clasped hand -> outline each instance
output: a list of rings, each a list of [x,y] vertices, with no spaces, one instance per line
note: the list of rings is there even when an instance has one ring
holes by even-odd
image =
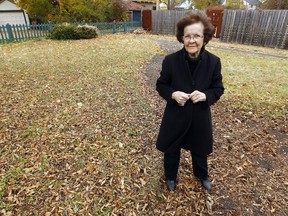
[[[177,102],[180,106],[184,106],[188,99],[189,101],[189,99],[194,103],[200,102],[202,101],[206,101],[206,95],[204,93],[197,90],[196,90],[189,94],[188,94],[184,92],[180,91],[176,91],[172,93],[172,99],[176,100]]]

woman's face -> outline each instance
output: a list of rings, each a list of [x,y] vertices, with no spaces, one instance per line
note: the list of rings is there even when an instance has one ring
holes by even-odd
[[[204,25],[200,22],[186,26],[184,29],[184,34],[183,38],[184,46],[186,50],[191,57],[197,57],[199,54],[202,47],[204,43],[204,33],[203,35],[204,29]]]

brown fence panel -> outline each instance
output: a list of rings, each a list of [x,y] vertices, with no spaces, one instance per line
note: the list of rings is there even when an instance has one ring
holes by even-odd
[[[142,25],[143,29],[147,31],[151,31],[152,27],[152,14],[151,10],[143,10],[142,13]]]
[[[286,41],[288,40],[288,10],[225,10],[224,13],[221,32],[220,36],[220,40],[224,42],[232,42],[244,44],[261,46],[277,48],[282,48],[287,49]]]
[[[221,29],[222,25],[222,19],[224,11],[224,8],[220,6],[211,6],[207,8],[207,16],[209,16],[211,20],[211,23],[215,26],[216,30],[215,35],[216,38],[220,38]]]

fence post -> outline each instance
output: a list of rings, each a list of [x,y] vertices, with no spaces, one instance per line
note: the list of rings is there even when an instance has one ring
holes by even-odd
[[[116,33],[116,22],[114,20],[113,25],[113,33]]]
[[[6,24],[6,28],[8,35],[10,43],[11,42],[15,41],[14,40],[14,38],[12,30],[12,26],[10,24]]]
[[[124,22],[124,32],[127,33],[127,22]]]

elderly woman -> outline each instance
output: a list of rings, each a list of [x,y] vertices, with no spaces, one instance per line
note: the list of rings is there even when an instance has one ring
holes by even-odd
[[[171,191],[176,189],[176,182],[180,158],[180,149],[190,150],[192,157],[193,174],[200,180],[202,185],[206,190],[210,191],[212,187],[211,183],[208,178],[208,170],[207,157],[212,151],[212,127],[210,106],[219,100],[224,91],[222,80],[220,59],[216,56],[205,50],[205,46],[211,39],[215,30],[208,17],[200,12],[188,12],[177,22],[177,31],[176,36],[178,41],[184,44],[183,49],[166,56],[163,62],[161,72],[156,84],[156,90],[167,102],[162,121],[156,145],[158,150],[164,152],[164,168],[167,188]]]

